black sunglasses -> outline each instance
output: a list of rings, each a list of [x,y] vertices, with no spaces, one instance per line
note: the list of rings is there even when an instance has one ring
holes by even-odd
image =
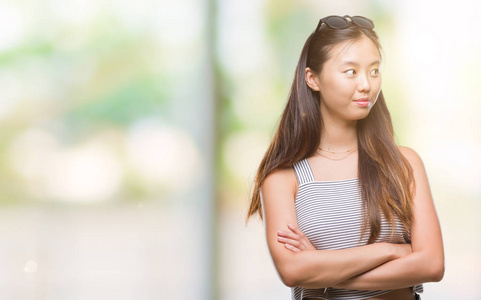
[[[321,19],[315,31],[316,31],[320,28],[323,23],[334,29],[343,29],[348,28],[351,22],[360,27],[369,29],[373,29],[374,25],[373,21],[365,17],[359,16],[350,16],[346,15],[343,17],[335,15],[331,15]]]

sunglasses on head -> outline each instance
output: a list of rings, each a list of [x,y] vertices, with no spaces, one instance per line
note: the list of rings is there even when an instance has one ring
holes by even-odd
[[[352,16],[345,15],[344,17],[333,15],[321,19],[316,29],[316,32],[320,28],[322,24],[325,24],[331,28],[336,29],[343,29],[348,28],[351,22],[360,27],[369,29],[373,29],[374,25],[373,21],[365,17],[359,16]]]

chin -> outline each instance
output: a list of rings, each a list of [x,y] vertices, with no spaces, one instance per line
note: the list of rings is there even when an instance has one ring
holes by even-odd
[[[360,114],[356,117],[358,118],[355,118],[355,120],[359,120],[364,119],[369,115],[369,111],[365,112],[367,113]]]

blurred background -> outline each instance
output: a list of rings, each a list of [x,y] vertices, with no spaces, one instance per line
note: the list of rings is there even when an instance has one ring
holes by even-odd
[[[320,18],[333,14],[363,15],[373,19],[384,50],[383,89],[393,120],[398,144],[414,148],[424,160],[443,233],[447,268],[442,282],[425,284],[423,299],[481,299],[481,89],[481,25],[479,1],[378,1],[196,0],[145,0],[129,1],[107,0],[4,0],[0,2],[0,228],[0,299],[290,299],[290,291],[278,278],[266,246],[263,225],[257,216],[244,223],[256,169],[271,139],[286,101],[301,49]]]

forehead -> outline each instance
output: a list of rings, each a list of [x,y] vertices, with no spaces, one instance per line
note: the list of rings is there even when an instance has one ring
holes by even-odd
[[[379,50],[371,39],[363,35],[360,39],[344,41],[336,45],[330,49],[328,63],[336,65],[342,64],[347,61],[354,62],[359,64],[370,63],[377,60],[380,60],[380,55]]]

